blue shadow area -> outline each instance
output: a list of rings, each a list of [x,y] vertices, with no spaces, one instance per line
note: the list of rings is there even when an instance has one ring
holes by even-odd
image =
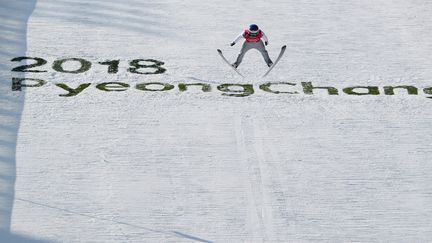
[[[4,231],[0,231],[0,242],[9,243],[48,243],[48,241],[33,239],[27,236],[18,235],[14,234]]]
[[[12,73],[10,60],[14,57],[19,56],[25,56],[27,48],[27,22],[34,9],[36,4],[36,0],[16,0],[14,1],[2,1],[0,8],[0,242],[5,242],[9,243],[22,242],[30,243],[35,242],[41,243],[47,241],[36,240],[26,236],[22,236],[11,232],[11,224],[13,205],[15,198],[16,164],[16,154],[17,138],[25,97],[25,92],[13,92],[11,89],[11,83],[12,77],[25,77],[24,73]]]

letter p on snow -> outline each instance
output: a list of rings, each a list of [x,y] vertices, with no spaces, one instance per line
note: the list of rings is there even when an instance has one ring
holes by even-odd
[[[43,86],[46,82],[46,81],[40,79],[28,78],[17,78],[13,77],[12,80],[12,91],[21,91],[23,87],[39,87]]]

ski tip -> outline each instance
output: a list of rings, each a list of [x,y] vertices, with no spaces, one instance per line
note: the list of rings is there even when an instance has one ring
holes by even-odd
[[[286,47],[286,45],[284,45],[280,48],[283,49],[287,48]]]
[[[216,50],[220,53],[223,52],[219,49]]]

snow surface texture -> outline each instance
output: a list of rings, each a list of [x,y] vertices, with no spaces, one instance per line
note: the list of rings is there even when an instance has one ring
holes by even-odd
[[[198,90],[159,92],[144,92],[132,88],[122,92],[105,92],[96,89],[94,84],[104,82],[125,82],[132,85],[142,82],[205,82],[215,86],[225,83],[261,84],[267,81],[312,82],[316,85],[344,87],[356,85],[414,85],[420,87],[432,86],[432,16],[432,2],[396,0],[336,1],[311,0],[307,1],[191,1],[38,0],[34,11],[27,1],[3,1],[1,5],[1,137],[1,226],[3,230],[57,242],[403,242],[426,242],[432,238],[432,175],[431,99],[403,94],[391,96],[330,96],[322,90],[311,96],[259,92],[247,97],[227,97],[216,91],[205,93]],[[270,38],[269,53],[273,58],[283,44],[288,44],[285,56],[265,80],[256,78],[267,70],[259,52],[248,52],[239,70],[248,77],[242,80],[220,60],[215,50],[220,47],[227,57],[234,60],[240,46],[228,47],[231,40],[251,22],[258,23]],[[20,77],[20,73],[9,71],[18,64],[9,60],[24,54],[47,59],[46,73],[26,73],[26,77],[45,79],[48,85],[19,92],[10,90],[11,77]],[[158,75],[140,75],[126,72],[128,61],[137,58],[152,58],[163,61],[168,72]],[[90,70],[81,74],[56,73],[50,66],[54,60],[70,57],[84,58],[94,63]],[[75,97],[60,97],[66,92],[54,84],[63,82],[73,87],[89,82],[93,85]],[[106,67],[96,62],[121,59],[119,74],[107,74]],[[2,21],[15,13],[18,18],[14,23]],[[11,225],[8,220],[12,207],[8,201],[14,197]]]

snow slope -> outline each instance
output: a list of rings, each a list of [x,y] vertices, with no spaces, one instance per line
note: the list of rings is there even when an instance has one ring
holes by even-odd
[[[2,198],[14,200],[14,205],[2,204],[2,218],[12,213],[11,222],[1,220],[3,230],[55,242],[395,242],[427,242],[432,236],[432,186],[430,155],[432,151],[430,100],[421,89],[432,86],[431,1],[374,0],[360,1],[196,1],[190,1],[38,0],[34,9],[22,3],[1,1],[1,17],[8,16],[13,8],[22,14],[14,43],[20,43],[18,49],[2,36],[2,80],[1,139],[2,178],[8,179],[8,188],[2,188]],[[241,79],[221,61],[215,50],[220,47],[229,59],[234,59],[240,46],[228,47],[233,38],[251,22],[256,22],[270,38],[269,53],[274,58],[282,44],[288,45],[285,56],[265,80],[257,78],[267,70],[259,52],[249,52],[239,69],[247,78]],[[164,74],[142,75],[128,72],[128,62],[137,58],[161,60],[167,70]],[[83,58],[93,63],[89,71],[77,74],[53,71],[52,62],[64,58]],[[48,71],[37,73],[10,72],[20,64],[9,60],[24,55],[46,59],[48,64],[34,69]],[[242,97],[234,97],[221,94],[245,94],[217,90],[220,84],[251,84],[255,93]],[[46,80],[48,84],[11,91],[11,78],[24,76],[30,78]],[[343,87],[358,86],[379,86],[380,95],[353,96],[342,92]],[[134,85],[145,82],[160,82],[174,85],[173,90],[156,92],[137,90]],[[335,86],[340,95],[328,95],[325,90],[314,90],[313,96],[302,93],[301,82],[311,82],[316,86]],[[409,85],[418,87],[419,95],[408,95],[402,90],[395,95],[384,95],[382,86]],[[107,92],[95,87],[102,82],[121,82],[131,85],[125,92]],[[259,85],[271,82],[294,82],[295,86],[271,86],[298,94],[264,92]],[[205,93],[195,86],[180,92],[178,83],[208,83],[213,90]],[[75,88],[86,83],[91,84],[75,97],[59,96],[69,93],[59,83]],[[107,66],[97,62],[120,59],[118,74],[107,73]],[[6,33],[10,28],[2,22],[1,31]],[[12,96],[17,103],[3,103]],[[71,64],[64,69],[77,68]],[[17,119],[8,120],[8,114]]]

